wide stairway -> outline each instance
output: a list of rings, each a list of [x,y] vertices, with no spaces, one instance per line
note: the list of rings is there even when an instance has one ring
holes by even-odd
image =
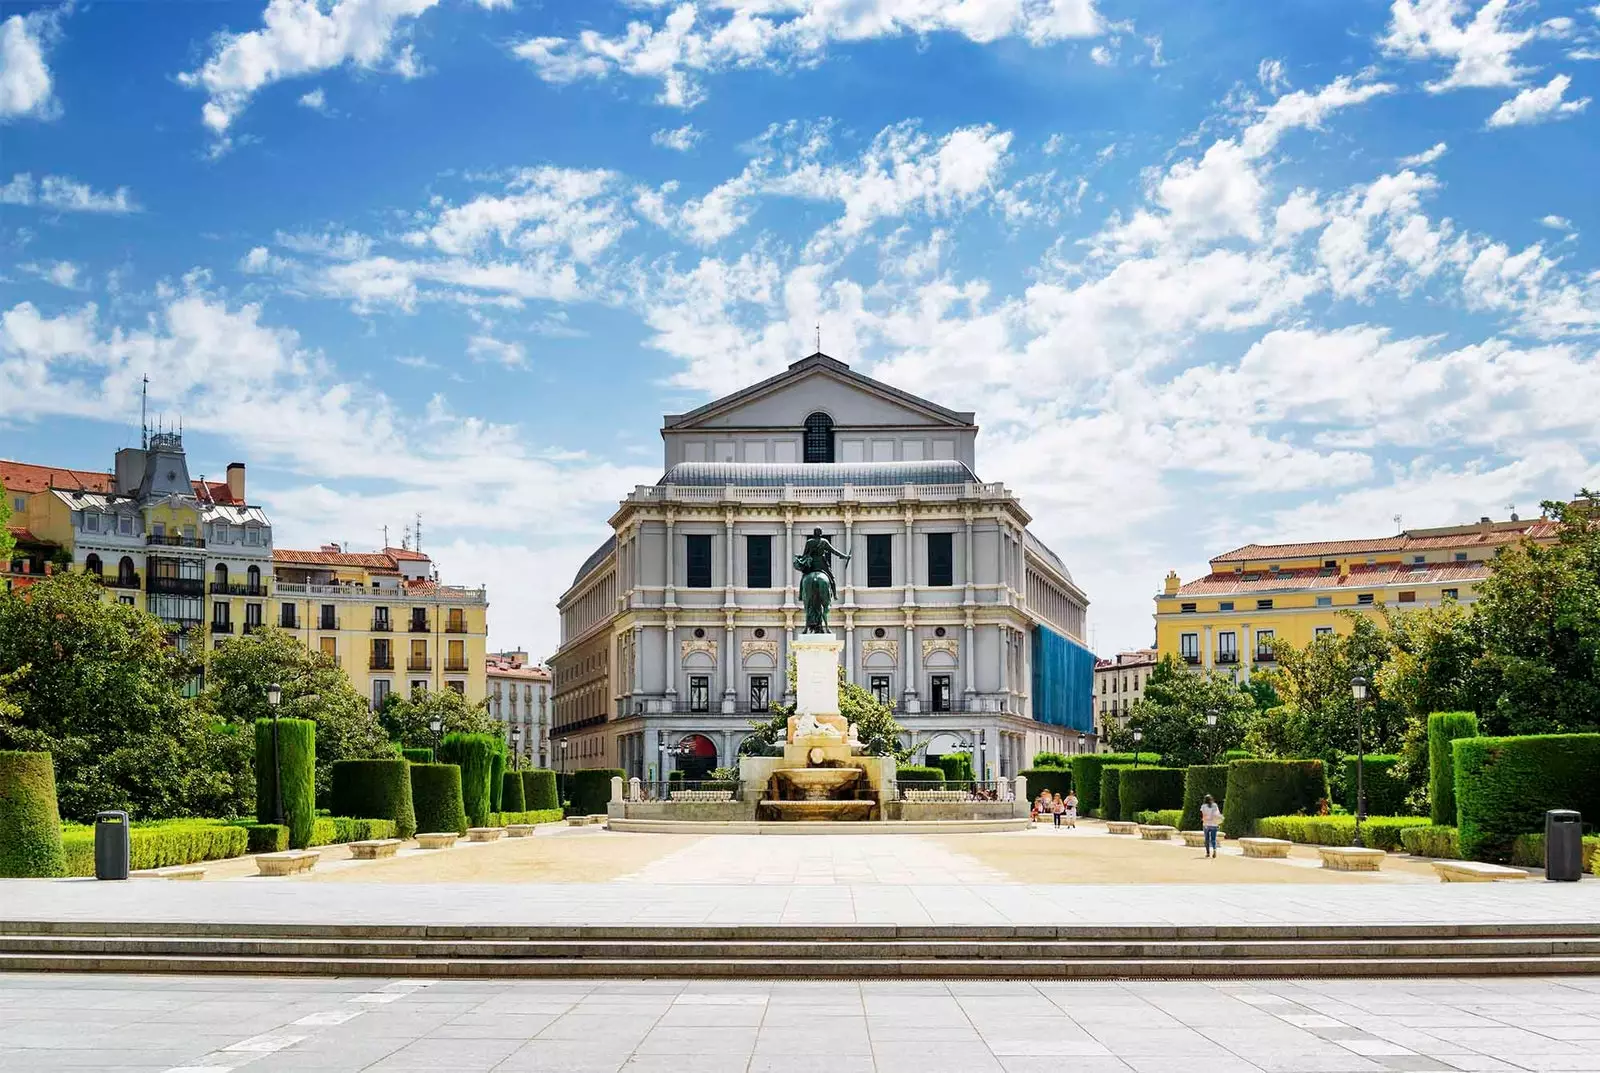
[[[1037,927],[921,925],[590,927],[209,924],[205,923],[35,923],[0,921],[0,971],[491,977],[987,978],[1084,979],[1330,976],[1406,976],[1600,973],[1600,923],[1186,927]]]

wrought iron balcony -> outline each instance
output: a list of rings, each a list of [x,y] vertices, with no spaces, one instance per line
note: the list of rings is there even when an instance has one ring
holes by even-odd
[[[1200,656],[1197,654],[1184,654],[1180,657],[1186,664],[1193,665],[1198,665],[1200,662]]]
[[[427,633],[431,632],[429,623],[425,620],[412,619],[409,624],[409,632],[414,633]]]
[[[216,634],[232,634],[234,631],[233,625],[231,621],[217,621],[213,620],[211,624],[211,633]]]
[[[391,671],[394,669],[394,661],[392,656],[383,656],[373,655],[369,661],[369,669]]]
[[[146,546],[160,546],[194,548],[203,548],[207,545],[203,538],[166,534],[150,534],[146,536]]]
[[[459,673],[466,672],[470,669],[467,661],[447,661],[445,665],[445,671]]]
[[[212,582],[210,586],[210,592],[214,595],[231,595],[257,597],[266,597],[269,593],[264,585],[251,586],[246,584]]]
[[[162,594],[199,597],[204,595],[205,588],[204,581],[197,579],[151,576],[147,580],[147,590],[153,594]]]
[[[126,579],[114,576],[101,577],[97,576],[99,583],[107,588],[130,589],[140,589],[143,585],[137,576]]]
[[[257,622],[250,622],[248,621],[243,624],[242,631],[243,635],[249,635],[260,630],[263,626],[263,623]]]
[[[335,616],[322,616],[319,620],[318,629],[323,631],[338,630],[341,628],[339,618]]]
[[[392,632],[392,625],[391,620],[384,618],[385,619],[373,618],[371,626],[371,632]]]
[[[454,634],[464,634],[468,632],[467,624],[463,621],[453,621],[447,623],[443,632]]]
[[[1237,652],[1218,652],[1214,660],[1219,664],[1236,664],[1239,658]]]
[[[431,672],[433,666],[431,658],[418,658],[414,657],[407,660],[407,671],[416,671]]]

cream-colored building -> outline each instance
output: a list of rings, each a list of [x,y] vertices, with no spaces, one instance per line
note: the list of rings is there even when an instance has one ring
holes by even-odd
[[[1127,720],[1135,703],[1143,697],[1146,684],[1159,659],[1156,649],[1151,648],[1123,652],[1109,658],[1097,660],[1094,669],[1094,709],[1098,738],[1103,743],[1107,733]]]
[[[513,747],[522,761],[541,767],[549,767],[547,746],[551,676],[547,668],[530,662],[527,651],[488,653],[486,660],[486,693],[489,713],[501,724],[507,743]]]

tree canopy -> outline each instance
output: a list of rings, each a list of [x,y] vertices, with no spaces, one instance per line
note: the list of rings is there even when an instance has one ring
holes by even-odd
[[[13,512],[3,481],[0,481],[0,563],[8,567],[15,545],[15,541],[7,527]]]
[[[378,714],[379,722],[389,737],[406,747],[432,747],[437,739],[430,725],[436,717],[441,723],[440,736],[456,733],[502,735],[501,726],[487,710],[487,700],[473,704],[453,690],[432,691],[417,689],[407,696],[391,692]]]
[[[1241,744],[1256,706],[1251,694],[1240,690],[1230,676],[1217,672],[1194,673],[1190,671],[1173,656],[1163,658],[1147,678],[1142,697],[1133,704],[1127,721],[1107,734],[1113,752],[1158,752],[1169,766],[1213,763],[1225,752]],[[1208,725],[1209,714],[1218,716],[1215,728]],[[1142,732],[1143,740],[1135,745],[1133,732]]]

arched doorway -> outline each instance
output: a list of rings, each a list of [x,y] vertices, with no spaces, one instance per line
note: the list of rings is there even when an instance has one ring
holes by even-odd
[[[675,769],[683,772],[683,778],[688,781],[702,780],[717,766],[718,754],[717,747],[709,738],[700,734],[688,734],[678,742]]]

